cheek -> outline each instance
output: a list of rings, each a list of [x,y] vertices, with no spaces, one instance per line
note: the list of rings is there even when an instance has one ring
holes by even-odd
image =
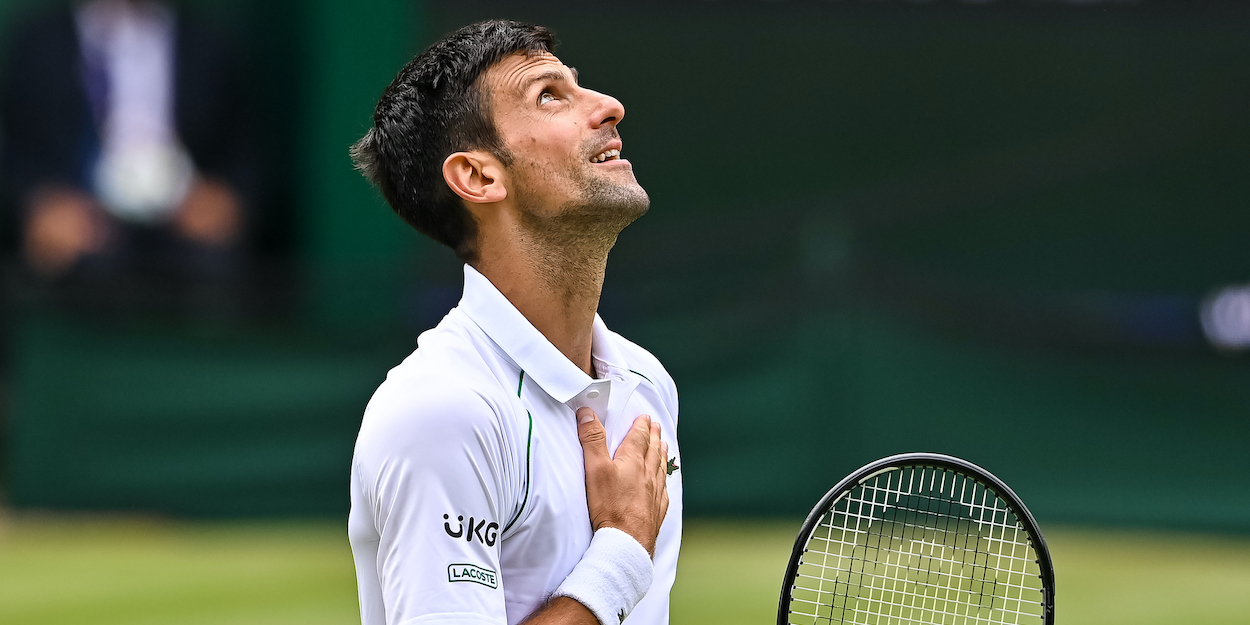
[[[535,156],[544,155],[558,155],[567,157],[581,150],[583,143],[587,138],[582,127],[576,120],[566,119],[549,119],[529,118],[526,122],[514,145],[521,149],[530,149],[536,152]]]
[[[528,201],[545,204],[561,193],[560,189],[568,184],[564,182],[568,177],[565,168],[534,153],[514,154],[513,178],[516,190]]]
[[[565,171],[576,168],[581,158],[581,146],[571,137],[564,136],[538,135],[528,135],[520,144],[521,150],[525,151],[525,158],[537,164],[541,164],[547,171],[556,170]]]

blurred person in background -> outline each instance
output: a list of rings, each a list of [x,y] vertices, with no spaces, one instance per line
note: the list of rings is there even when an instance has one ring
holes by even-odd
[[[21,262],[29,271],[48,283],[97,282],[129,276],[177,282],[227,283],[237,277],[247,228],[254,167],[247,111],[248,100],[237,58],[225,39],[167,4],[140,0],[92,0],[35,14],[18,22],[10,35],[0,103],[5,181]]]

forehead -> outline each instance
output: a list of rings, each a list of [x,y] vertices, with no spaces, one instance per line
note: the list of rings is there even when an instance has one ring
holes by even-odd
[[[532,84],[534,78],[556,72],[571,76],[571,70],[560,61],[555,55],[545,52],[530,54],[519,52],[506,57],[489,68],[483,75],[483,81],[495,102],[526,97],[525,91]]]

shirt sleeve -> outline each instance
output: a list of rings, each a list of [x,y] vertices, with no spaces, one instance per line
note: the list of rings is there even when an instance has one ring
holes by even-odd
[[[508,511],[510,467],[505,434],[495,410],[483,397],[469,389],[424,384],[376,394],[365,413],[352,470],[352,508],[349,525],[361,594],[362,621],[366,624],[400,625],[449,622],[501,624],[506,622],[503,582],[500,576],[500,533]]]

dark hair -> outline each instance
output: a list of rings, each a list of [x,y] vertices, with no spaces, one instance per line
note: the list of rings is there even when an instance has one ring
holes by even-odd
[[[484,148],[508,165],[512,160],[492,121],[489,104],[479,79],[490,66],[515,53],[535,54],[554,50],[554,36],[544,27],[507,20],[491,20],[471,24],[443,38],[407,64],[381,96],[374,113],[373,126],[350,150],[355,166],[378,188],[396,213],[417,230],[452,248],[458,257],[466,261],[475,260],[476,221],[443,179],[441,166],[448,155],[460,151]]]

